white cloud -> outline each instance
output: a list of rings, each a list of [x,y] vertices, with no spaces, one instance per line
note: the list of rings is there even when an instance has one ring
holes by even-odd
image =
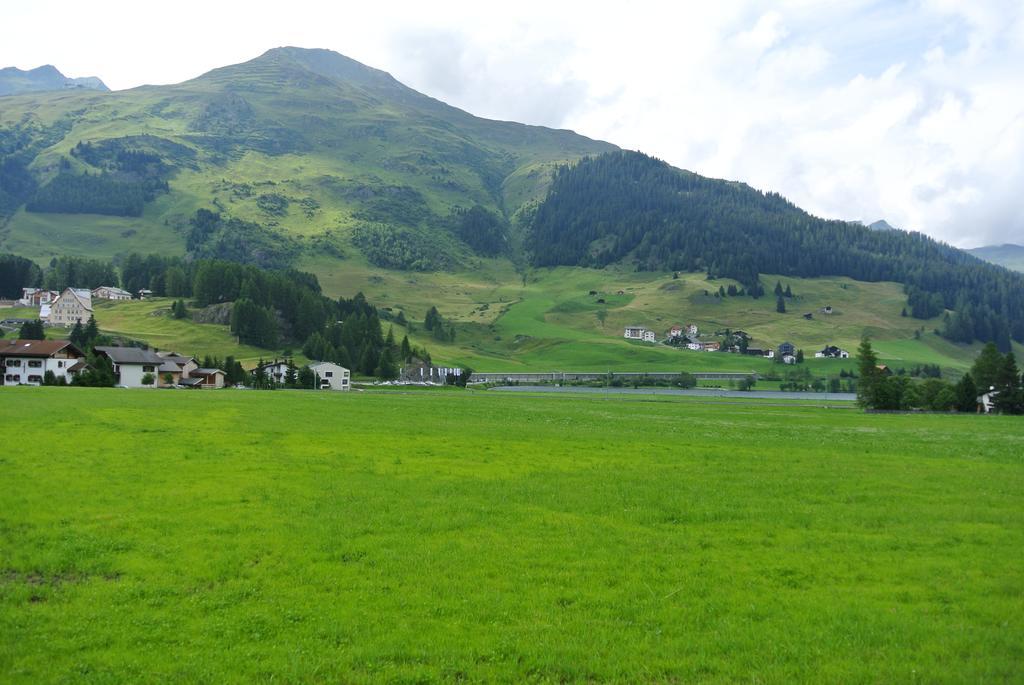
[[[728,3],[646,3],[628,8],[621,4],[528,1],[496,7],[466,1],[442,3],[395,2],[374,6],[306,0],[211,3],[181,0],[171,13],[159,5],[118,0],[90,3],[38,0],[0,9],[0,22],[9,29],[0,45],[0,65],[34,66],[52,62],[70,75],[98,75],[115,88],[181,81],[211,68],[252,58],[270,47],[287,44],[330,48],[392,73],[406,84],[480,115],[562,127],[653,154],[679,166],[780,192],[810,211],[829,217],[871,220],[879,218],[965,246],[998,241],[1024,242],[1024,218],[1018,208],[1024,177],[1024,8],[1017,0],[924,0],[903,3],[746,0]]]

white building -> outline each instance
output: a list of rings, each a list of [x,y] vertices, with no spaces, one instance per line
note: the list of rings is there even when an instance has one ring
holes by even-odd
[[[132,388],[156,388],[158,384],[158,373],[165,360],[153,351],[130,347],[111,347],[97,346],[94,351],[110,359],[112,363],[117,385]],[[147,385],[142,382],[147,373],[152,376],[153,382]]]
[[[272,362],[268,362],[256,368],[262,369],[264,376],[269,380],[277,384],[284,384],[289,369],[291,365],[288,361],[283,361],[275,360]]]
[[[22,296],[17,302],[26,307],[36,307],[44,305],[50,305],[60,295],[57,292],[35,288],[23,288],[23,292]]]
[[[116,300],[120,301],[133,299],[131,293],[120,288],[112,286],[101,286],[92,290],[91,294],[93,298],[98,299]]]
[[[626,339],[637,340],[641,340],[647,342],[655,342],[655,332],[640,326],[629,326],[625,328],[624,336]]]
[[[56,381],[62,378],[69,384],[76,374],[85,368],[84,355],[76,346],[65,340],[0,340],[0,363],[3,373],[2,380],[4,385],[42,385],[46,372],[52,372]]]
[[[998,393],[993,387],[990,387],[989,391],[977,397],[978,412],[987,414],[992,412],[995,407],[995,400]]]
[[[313,362],[309,367],[315,374],[317,388],[323,390],[346,391],[350,390],[350,371],[342,366],[329,362]]]
[[[692,338],[696,338],[699,334],[699,330],[697,324],[688,324],[686,327],[686,336]]]
[[[828,345],[820,351],[815,353],[815,358],[835,358],[846,359],[850,356],[848,352],[836,346]]]
[[[73,327],[75,323],[85,324],[93,314],[92,297],[91,291],[87,289],[66,288],[56,300],[51,304],[48,320],[51,326]]]

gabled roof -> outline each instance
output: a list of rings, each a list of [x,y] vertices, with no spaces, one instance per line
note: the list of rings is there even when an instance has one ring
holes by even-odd
[[[53,304],[55,304],[69,293],[77,299],[86,310],[92,311],[92,292],[87,289],[78,289],[69,287],[65,289]]]
[[[191,372],[191,374],[204,375],[211,375],[217,373],[225,374],[225,372],[219,369],[211,368],[197,368]]]
[[[151,350],[144,350],[140,348],[111,346],[97,346],[95,350],[109,357],[114,363],[123,364],[141,364],[161,366],[165,360]]]
[[[178,365],[174,363],[169,361],[165,361],[159,368],[159,373],[180,373],[181,369]]]
[[[314,370],[318,368],[326,367],[330,367],[342,370],[348,372],[350,370],[338,364],[332,362],[322,361],[319,362],[314,362],[309,365],[309,368]]]
[[[67,348],[77,356],[84,356],[82,352],[68,340],[20,340],[0,340],[0,356],[7,357],[49,357]]]
[[[129,296],[132,294],[118,287],[112,286],[99,286],[93,289],[90,293],[94,293],[99,290],[105,290],[110,292],[116,294],[124,296]]]

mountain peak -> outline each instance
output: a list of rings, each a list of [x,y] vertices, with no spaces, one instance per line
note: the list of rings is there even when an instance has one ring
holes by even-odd
[[[403,87],[391,74],[366,65],[342,54],[328,49],[285,46],[270,49],[252,62],[274,61],[293,64],[304,68],[316,74],[333,80],[373,87]]]
[[[103,91],[109,91],[108,87],[97,77],[72,78],[64,76],[54,65],[46,64],[30,70],[23,70],[16,67],[8,67],[0,69],[0,96],[11,95],[33,92],[40,92],[73,89],[87,89]]]

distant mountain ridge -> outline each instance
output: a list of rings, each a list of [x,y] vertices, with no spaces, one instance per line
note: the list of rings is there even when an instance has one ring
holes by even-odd
[[[71,78],[64,75],[55,67],[51,65],[45,65],[29,70],[22,70],[15,67],[0,68],[0,96],[23,94],[23,93],[81,89],[104,91],[110,90],[98,77],[91,77]]]
[[[986,246],[965,250],[975,256],[986,261],[1017,271],[1024,272],[1024,246],[1006,243],[1008,244]]]

